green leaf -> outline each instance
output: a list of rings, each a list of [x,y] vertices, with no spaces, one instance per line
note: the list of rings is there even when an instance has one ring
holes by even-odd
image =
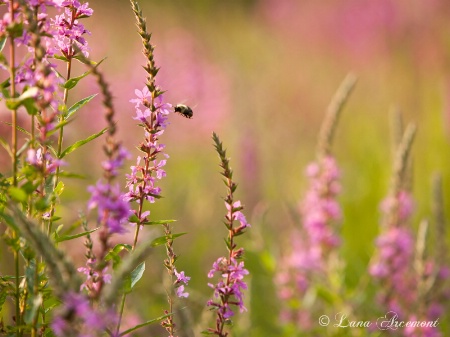
[[[6,27],[6,31],[10,34],[7,34],[12,38],[17,38],[22,36],[23,34],[23,23],[19,22],[21,23],[16,23],[10,24]]]
[[[3,219],[7,225],[13,229],[14,231],[19,232],[19,230],[17,226],[13,217],[9,216],[9,215],[4,213],[0,213],[0,217],[3,218]]]
[[[23,101],[22,104],[25,108],[28,114],[32,116],[36,115],[37,114],[39,110],[38,109],[35,105],[35,99],[33,98],[28,98]]]
[[[10,79],[8,78],[0,84],[0,88],[1,92],[2,93],[4,98],[8,98],[10,97],[10,93],[9,90],[7,90],[10,86]],[[0,54],[0,63],[2,63],[3,54]]]
[[[125,249],[125,250],[130,251],[132,250],[132,246],[128,244],[117,244],[113,249],[114,252],[117,253],[118,253]]]
[[[23,128],[19,126],[16,126],[16,130],[17,130],[23,133],[28,136],[32,136],[31,135],[28,131]],[[8,126],[12,126],[12,123],[8,122],[3,122],[2,120],[2,123],[8,125]]]
[[[15,110],[19,108],[24,102],[25,100],[36,97],[38,95],[39,89],[36,87],[31,87],[26,90],[23,94],[16,98],[12,98],[6,99],[6,105],[9,110]]]
[[[113,269],[115,269],[120,263],[122,259],[121,258],[119,254],[121,251],[125,249],[125,250],[130,251],[132,250],[132,246],[127,244],[117,244],[113,249],[108,252],[108,253],[105,257],[105,261],[113,260]]]
[[[129,329],[122,332],[121,332],[119,336],[124,336],[138,329],[149,325],[163,320],[164,319],[173,315],[174,314],[170,313],[159,317],[145,322],[141,324],[139,324],[134,327]]]
[[[159,225],[166,224],[178,221],[176,220],[157,220],[155,221],[150,221],[142,223],[141,225]]]
[[[26,311],[26,313],[24,319],[26,324],[29,324],[33,322],[43,301],[42,294],[38,294],[34,297],[30,297],[28,301],[30,306],[30,309]]]
[[[71,122],[72,121],[63,120],[63,121],[57,124],[54,128],[55,129],[53,129],[46,134],[49,136],[50,136],[54,134],[59,131],[59,129],[63,128],[63,127]]]
[[[26,202],[27,200],[27,194],[23,189],[13,186],[12,186],[8,188],[8,193],[13,200],[20,202]]]
[[[25,193],[29,195],[33,193],[33,192],[37,190],[35,189],[39,186],[34,184],[30,181],[27,182],[21,186],[21,189],[25,191]]]
[[[74,173],[64,171],[59,173],[60,177],[70,178],[81,179],[86,179],[87,177],[85,175]]]
[[[79,81],[88,75],[92,72],[92,70],[88,70],[90,71],[87,71],[81,75],[77,77],[72,78],[66,81],[62,86],[64,88],[69,90],[73,88],[77,85]],[[100,60],[95,66],[95,68],[99,66],[105,59]]]
[[[74,88],[82,78],[86,77],[92,71],[88,71],[77,77],[71,78],[65,82],[62,86],[64,88],[69,90]]]
[[[59,158],[61,159],[68,154],[72,152],[78,148],[86,144],[104,134],[108,129],[109,128],[104,128],[104,129],[97,133],[88,137],[87,138],[76,142],[68,147],[60,154]]]
[[[0,53],[3,50],[7,40],[7,37],[6,36],[2,36],[4,37],[0,38]]]
[[[12,159],[13,156],[12,151],[7,141],[2,137],[0,137],[0,144],[7,152]]]
[[[56,235],[55,240],[57,243],[74,239],[84,236],[85,236],[98,230],[101,227],[96,227],[98,228],[73,235],[69,235],[61,236]]]
[[[25,142],[20,148],[20,149],[17,150],[17,157],[20,157],[22,153],[23,153],[29,149],[29,145],[31,141],[32,140],[29,140]]]
[[[176,233],[178,234],[173,234],[156,238],[152,241],[150,245],[153,247],[154,247],[166,244],[169,240],[174,240],[174,239],[184,235],[188,233]]]
[[[128,219],[129,222],[132,223],[138,223],[139,221],[139,219],[136,214],[133,213]]]
[[[140,264],[132,271],[131,276],[131,288],[133,288],[137,282],[141,279],[144,273],[145,269],[145,262],[143,262]]]
[[[6,300],[7,296],[7,290],[5,286],[4,288],[0,288],[1,289],[0,296],[0,313],[2,310],[2,308]]]
[[[55,55],[57,54],[53,55],[54,58],[62,61],[67,62],[69,61],[65,56],[61,55]]]
[[[42,197],[36,201],[34,205],[37,211],[45,211],[49,208],[51,203],[47,197]]]
[[[59,196],[63,193],[65,186],[65,184],[61,181],[59,181],[54,191],[54,193],[58,196]]]
[[[69,118],[78,110],[94,98],[98,94],[94,94],[79,101],[73,105],[69,108],[65,117],[65,119],[67,119]]]

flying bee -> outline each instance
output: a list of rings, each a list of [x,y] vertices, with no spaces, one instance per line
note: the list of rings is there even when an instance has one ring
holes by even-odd
[[[178,113],[184,117],[187,118],[191,119],[193,117],[193,113],[192,109],[188,106],[183,104],[179,104],[175,106],[174,111]]]

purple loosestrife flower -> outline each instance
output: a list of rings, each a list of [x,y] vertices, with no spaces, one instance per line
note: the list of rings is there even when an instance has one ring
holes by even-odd
[[[131,214],[129,203],[125,200],[118,184],[111,185],[108,183],[104,183],[99,180],[95,186],[91,186],[87,189],[91,194],[91,198],[88,203],[88,209],[91,210],[97,207],[98,211],[98,222],[106,225],[110,234],[119,233],[119,234],[127,232],[125,225],[128,224],[128,219]]]
[[[213,267],[208,274],[208,278],[213,278],[217,272],[222,279],[216,284],[208,284],[214,291],[214,297],[218,299],[226,298],[228,300],[221,303],[216,303],[212,300],[208,301],[208,306],[217,307],[220,315],[227,319],[231,318],[234,314],[231,308],[231,304],[239,307],[240,312],[246,311],[243,301],[243,295],[242,291],[247,289],[247,285],[243,280],[244,276],[249,274],[248,270],[245,269],[243,260],[239,262],[233,258],[229,261],[225,258],[221,256],[213,265]]]
[[[129,101],[135,104],[136,116],[132,118],[140,121],[145,129],[145,138],[138,148],[144,153],[144,157],[138,156],[136,166],[131,166],[131,173],[126,176],[127,180],[126,187],[130,190],[126,195],[126,200],[131,201],[135,201],[140,205],[144,199],[152,203],[160,196],[161,188],[156,185],[157,181],[166,176],[166,172],[162,169],[166,164],[166,160],[156,160],[158,155],[168,158],[167,154],[163,153],[164,148],[164,144],[160,144],[158,137],[162,135],[167,124],[167,118],[172,105],[168,103],[163,103],[163,99],[160,95],[157,100],[157,104],[153,105],[154,111],[149,108],[151,96],[150,92],[146,86],[141,90],[135,90],[136,98]]]
[[[64,161],[55,159],[52,157],[50,153],[46,152],[44,156],[40,147],[38,150],[32,149],[27,150],[27,157],[26,159],[29,164],[33,166],[38,170],[42,171],[43,175],[46,176],[50,174],[55,172],[57,168],[62,166],[66,164]]]
[[[77,336],[90,337],[96,337],[99,335],[104,333],[108,326],[114,325],[117,320],[116,315],[111,311],[101,309],[103,308],[98,307],[94,309],[87,298],[83,294],[70,292],[65,295],[63,299],[63,303],[62,307],[58,308],[58,313],[54,316],[51,327],[56,336],[63,337],[76,334]]]
[[[183,298],[187,298],[189,295],[189,293],[185,292],[185,284],[186,286],[191,278],[192,277],[185,276],[184,270],[179,273],[176,269],[173,269],[174,273],[177,279],[176,279],[174,284],[176,288],[176,293],[178,297]]]
[[[244,233],[246,229],[250,227],[242,213],[243,207],[240,201],[234,201],[234,192],[237,186],[232,179],[232,171],[229,165],[229,160],[217,135],[213,132],[213,138],[216,150],[219,155],[221,162],[222,174],[225,178],[225,183],[227,187],[227,195],[225,199],[225,205],[227,210],[224,223],[228,231],[228,237],[226,241],[227,248],[229,253],[227,257],[220,257],[213,263],[213,267],[208,274],[208,278],[213,278],[218,274],[218,279],[216,283],[207,283],[214,291],[213,296],[215,297],[207,302],[207,306],[216,309],[217,316],[215,328],[208,328],[206,332],[221,337],[227,336],[228,333],[224,331],[224,327],[234,315],[233,306],[237,306],[241,312],[246,311],[243,300],[243,291],[247,289],[247,285],[244,280],[244,276],[250,274],[244,267],[244,262],[240,260],[244,253],[244,248],[238,248],[234,238]],[[235,227],[234,222],[237,221],[241,224]]]
[[[388,309],[394,311],[400,315],[405,315],[408,311],[410,305],[414,302],[416,281],[412,273],[411,267],[414,257],[414,249],[415,241],[412,232],[406,225],[413,211],[413,204],[412,199],[408,192],[401,190],[394,196],[389,196],[382,202],[381,207],[384,216],[385,222],[383,231],[376,240],[377,252],[376,258],[369,267],[369,271],[372,276],[383,284],[383,290],[379,295],[380,302]]]
[[[97,264],[95,257],[94,259],[88,259],[86,263],[86,267],[80,267],[76,270],[86,275],[86,280],[81,286],[80,290],[86,289],[90,292],[97,293],[100,289],[100,285],[103,283],[111,283],[111,278],[112,278],[111,274],[107,273],[108,267],[106,267],[102,270],[97,272],[96,268]]]
[[[73,58],[76,54],[76,51],[73,46],[74,44],[87,58],[89,49],[86,41],[83,35],[90,33],[78,19],[89,17],[93,14],[93,10],[88,7],[88,3],[81,4],[78,0],[71,0],[69,1],[63,1],[59,4],[65,8],[64,13],[55,17],[52,24],[57,33],[54,36],[54,48],[61,51],[64,56],[69,60]]]
[[[307,234],[312,250],[318,250],[323,257],[329,249],[336,247],[340,245],[340,239],[336,233],[336,229],[332,226],[341,218],[341,211],[339,203],[335,200],[340,190],[340,185],[339,181],[340,173],[334,158],[330,156],[325,156],[317,163],[310,164],[307,169],[307,174],[310,180],[309,187],[301,206],[301,212],[303,216],[303,225]]]
[[[320,157],[317,161],[308,165],[305,173],[309,180],[308,188],[303,199],[300,203],[300,211],[303,221],[303,226],[300,231],[296,231],[290,234],[291,241],[290,250],[281,259],[280,267],[275,278],[279,297],[283,302],[280,318],[286,322],[293,322],[304,330],[307,330],[314,327],[311,315],[310,309],[300,308],[296,305],[290,306],[305,295],[314,281],[315,275],[323,275],[328,272],[330,254],[340,245],[341,240],[337,232],[337,225],[341,217],[341,209],[337,199],[340,189],[340,173],[335,158],[328,154]]]

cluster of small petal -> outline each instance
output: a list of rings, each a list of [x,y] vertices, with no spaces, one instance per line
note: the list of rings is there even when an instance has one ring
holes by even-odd
[[[333,225],[337,221],[341,218],[341,208],[336,198],[340,190],[340,182],[339,184],[340,173],[334,158],[330,156],[325,156],[318,162],[310,164],[307,168],[307,174],[310,180],[308,190],[301,206],[301,212],[303,216],[303,225],[309,240],[312,250],[316,249],[325,252],[325,250],[339,246],[340,240]]]
[[[6,13],[0,21],[0,35],[5,35],[8,27],[12,25],[23,25],[24,27],[22,36],[14,38],[17,46],[23,45],[28,48],[28,53],[23,63],[17,66],[15,74],[16,89],[21,92],[28,88],[33,88],[28,92],[28,96],[35,98],[38,109],[43,110],[51,106],[56,113],[47,115],[46,125],[51,124],[49,120],[53,121],[54,116],[52,115],[57,114],[59,85],[61,81],[54,70],[55,66],[49,62],[49,58],[53,56],[55,50],[51,46],[55,38],[56,33],[50,22],[47,12],[47,7],[59,8],[59,3],[52,1],[29,1],[23,4],[27,6],[20,7],[15,11],[14,20],[11,20],[11,13]],[[31,31],[27,29],[30,25],[29,18],[25,11],[33,12],[37,12],[36,21],[34,25],[38,31]]]
[[[131,214],[129,203],[125,200],[123,195],[120,190],[119,184],[112,185],[98,181],[95,186],[90,186],[87,190],[91,193],[91,197],[88,203],[88,208],[91,210],[97,207],[99,216],[98,222],[106,225],[110,234],[119,233],[123,233],[127,231],[125,226],[128,224],[128,219]]]
[[[51,46],[50,48],[53,32],[52,28],[48,19],[47,7],[60,8],[58,1],[40,0],[27,0],[24,4],[34,11],[37,11],[37,24],[41,33],[42,31],[41,42],[48,48],[46,54],[53,55]],[[15,10],[13,21],[11,19],[11,15],[9,12],[5,13],[0,21],[0,34],[2,35],[6,33],[7,27],[16,24],[21,24],[22,22],[26,25],[29,23],[23,14],[20,7]],[[33,53],[34,49],[30,46],[31,34],[27,29],[23,29],[22,36],[14,38],[17,46],[24,45],[29,47],[29,52]],[[8,4],[9,0],[2,3]]]
[[[249,227],[250,227],[250,225],[247,221],[244,215],[240,210],[244,209],[243,208],[240,201],[236,201],[231,205],[226,202],[225,203],[226,209],[227,207],[228,212],[226,216],[226,219],[232,222],[236,220],[240,222],[240,226],[233,230],[237,231],[235,232],[240,232]]]
[[[95,259],[88,259],[86,263],[86,267],[80,267],[76,270],[86,275],[86,280],[81,286],[80,290],[86,289],[89,292],[96,293],[99,291],[101,284],[106,283],[110,283],[112,278],[111,274],[107,273],[108,267],[106,267],[100,272],[95,269],[97,264]]]
[[[70,0],[68,1],[59,1],[61,6],[66,8],[61,15],[56,16],[52,23],[56,33],[54,36],[54,47],[62,53],[65,58],[70,59],[77,54],[73,46],[75,45],[87,58],[89,49],[86,41],[83,35],[90,33],[78,19],[89,17],[93,14],[93,10],[88,7],[88,3],[81,4],[78,0]]]
[[[150,106],[151,94],[146,86],[141,90],[135,90],[136,98],[129,101],[135,104],[136,114],[134,119],[140,121],[145,130],[145,140],[139,145],[139,149],[146,154],[142,157],[138,156],[136,165],[131,167],[131,173],[126,176],[127,180],[126,187],[128,188],[128,192],[125,197],[127,201],[135,201],[140,204],[144,199],[152,203],[160,196],[161,188],[155,185],[158,181],[167,175],[163,168],[166,164],[166,159],[159,160],[156,156],[161,155],[165,158],[169,156],[163,153],[165,145],[158,143],[158,137],[162,135],[167,124],[167,119],[171,108],[171,104],[163,102],[162,96],[158,96],[152,113]]]
[[[174,268],[174,273],[177,279],[174,283],[174,285],[176,289],[176,293],[179,298],[186,298],[189,296],[189,292],[185,292],[185,285],[188,285],[188,283],[191,278],[191,277],[185,275],[184,271],[179,272],[175,269]]]
[[[42,172],[44,176],[55,172],[58,167],[65,165],[65,161],[54,159],[48,151],[44,155],[41,148],[37,149],[38,150],[32,149],[27,150],[27,162],[38,170]]]
[[[83,294],[71,292],[64,296],[62,305],[58,310],[59,314],[54,316],[51,326],[54,333],[57,337],[73,336],[75,332],[76,336],[91,337],[95,337],[104,332],[109,325],[113,325],[117,318],[115,314],[111,311],[104,312],[99,309],[93,309],[88,299]]]
[[[400,315],[405,315],[408,307],[414,301],[416,282],[413,274],[411,274],[411,267],[414,256],[414,238],[412,233],[405,223],[411,215],[413,210],[413,202],[411,196],[405,191],[400,191],[396,195],[387,197],[381,204],[381,209],[383,213],[385,221],[385,225],[383,231],[376,240],[377,253],[376,258],[369,267],[370,274],[384,285],[384,291],[380,292],[379,297],[380,302],[390,310],[394,311]]]
[[[123,167],[125,160],[130,158],[130,154],[126,148],[121,145],[119,145],[119,147],[116,152],[115,155],[102,162],[102,167],[108,177],[115,177],[119,174],[118,170]]]
[[[285,304],[282,309],[280,318],[284,321],[294,322],[305,330],[311,327],[310,316],[307,311],[297,307],[293,308],[289,307],[290,300],[298,301],[309,289],[313,275],[324,271],[329,253],[340,245],[340,239],[336,230],[336,225],[341,218],[341,209],[337,199],[340,189],[340,172],[334,157],[327,155],[307,166],[306,174],[309,179],[308,189],[300,205],[300,212],[302,216],[303,224],[302,230],[291,233],[291,244],[288,252],[285,252],[275,279],[278,291],[278,296]]]
[[[246,311],[243,301],[243,295],[242,291],[247,289],[247,285],[243,280],[245,275],[250,274],[244,267],[244,262],[231,258],[230,260],[224,257],[222,257],[213,263],[213,267],[208,274],[208,278],[213,278],[217,272],[221,278],[217,284],[208,284],[214,291],[214,297],[221,300],[219,301],[209,300],[207,304],[209,306],[216,307],[220,316],[226,319],[231,318],[234,314],[231,306],[235,306],[239,307],[240,312]]]

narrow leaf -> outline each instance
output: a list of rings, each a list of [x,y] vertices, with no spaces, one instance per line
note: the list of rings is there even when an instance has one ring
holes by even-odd
[[[7,141],[2,137],[0,137],[0,145],[6,150],[10,157],[13,157],[12,151]]]
[[[138,223],[139,221],[139,219],[136,214],[133,213],[128,219],[129,222],[132,223]]]
[[[90,71],[87,71],[81,75],[77,77],[72,78],[66,81],[62,86],[64,88],[69,90],[73,88],[77,85],[79,81],[88,75],[92,72],[92,70],[88,70]],[[94,66],[97,67],[102,63],[104,59],[101,60]]]
[[[7,294],[6,287],[1,289],[3,290],[0,293],[0,313],[2,310],[2,308],[6,300]]]
[[[68,109],[67,114],[65,118],[66,119],[70,118],[74,113],[90,101],[96,96],[98,95],[96,94],[94,94],[79,101],[73,105]]]
[[[151,242],[151,246],[154,247],[166,244],[169,240],[172,240],[176,238],[184,235],[188,233],[176,233],[178,234],[173,234],[156,238]]]
[[[17,125],[16,124],[16,129],[21,132],[27,135],[27,136],[31,136],[31,135],[28,131],[21,127]],[[8,126],[12,126],[12,123],[8,122],[1,121],[3,122],[1,123],[8,125]]]
[[[95,229],[72,235],[60,236],[62,237],[57,236],[55,239],[55,241],[59,243],[60,242],[66,241],[78,238],[84,236],[85,236],[98,230],[100,227],[95,228]]]
[[[88,71],[77,77],[71,78],[65,82],[62,86],[63,88],[68,89],[72,89],[77,85],[80,80],[88,75],[89,75],[90,71]]]
[[[57,54],[53,55],[54,58],[65,62],[68,62],[68,60],[65,56],[61,55],[55,55]]]
[[[137,282],[141,279],[144,273],[145,269],[145,262],[143,262],[140,264],[132,271],[131,276],[131,288],[133,288]]]
[[[57,196],[59,196],[63,193],[65,186],[65,184],[61,181],[59,181],[54,191]]]
[[[149,325],[160,321],[164,319],[173,315],[174,314],[170,313],[159,317],[145,322],[141,324],[139,324],[134,327],[124,331],[125,332],[121,332],[119,336],[124,336],[138,329]]]
[[[148,221],[141,224],[142,225],[159,225],[166,224],[178,221],[176,220],[157,220],[155,221]]]
[[[36,97],[38,94],[39,89],[36,87],[32,87],[28,89],[23,93],[23,94],[16,98],[10,98],[6,100],[6,104],[7,108],[11,110],[15,110],[19,108],[24,102],[27,99]]]
[[[8,37],[4,36],[0,39],[0,53],[3,50],[6,43],[7,38]]]
[[[35,318],[42,303],[42,294],[37,294],[34,298],[30,298],[29,301],[31,305],[30,304],[31,309],[27,310],[25,315],[24,320],[26,324],[30,324]]]
[[[68,147],[63,151],[59,157],[61,159],[68,154],[72,152],[78,148],[86,144],[102,135],[106,132],[108,128],[104,128],[104,129],[97,133],[88,137],[87,138],[76,142]]]
[[[20,188],[13,186],[12,186],[8,188],[8,193],[13,200],[20,202],[26,202],[27,200],[27,195],[25,191]]]
[[[55,129],[50,130],[47,134],[49,136],[53,135],[54,133],[59,132],[57,131],[66,125],[70,123],[70,121],[64,120],[63,121],[57,124],[54,128]]]

